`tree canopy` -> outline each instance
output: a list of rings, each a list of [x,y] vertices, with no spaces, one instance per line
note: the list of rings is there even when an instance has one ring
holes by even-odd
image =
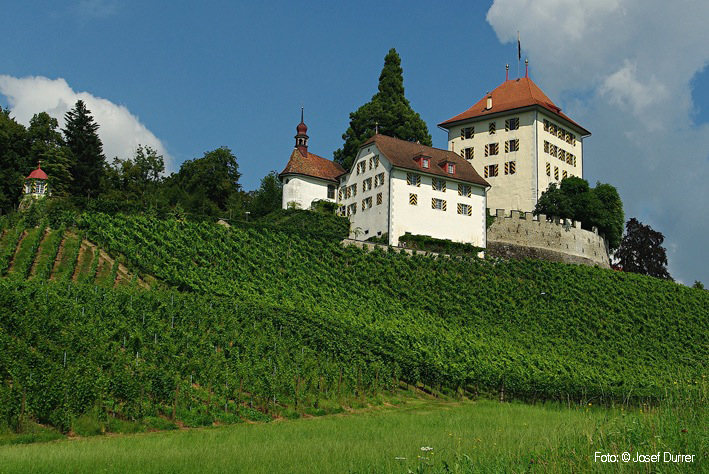
[[[552,182],[539,199],[534,211],[535,215],[541,214],[552,215],[571,219],[582,222],[583,227],[590,230],[594,226],[604,234],[610,250],[618,249],[622,237],[624,217],[622,202],[616,188],[608,184],[597,183],[596,188],[591,188],[586,180],[576,177],[570,177],[562,180],[560,186]]]
[[[666,268],[667,262],[666,250],[662,245],[664,241],[663,233],[653,230],[649,225],[644,225],[635,218],[631,218],[626,224],[626,233],[615,255],[623,271],[641,274],[663,279],[672,280],[671,276]]]
[[[10,212],[16,205],[22,192],[22,185],[24,177],[30,172],[30,166],[27,158],[28,146],[27,132],[24,126],[18,123],[10,115],[10,110],[0,108],[0,213]]]
[[[218,216],[226,211],[229,205],[233,205],[234,199],[239,195],[241,188],[239,181],[241,175],[238,171],[238,166],[235,156],[228,147],[221,147],[215,150],[208,152],[201,158],[183,162],[178,173],[171,176],[169,180],[167,193],[172,204],[179,204],[187,211],[197,214],[209,216]]]
[[[346,169],[350,168],[360,146],[375,133],[375,127],[382,134],[409,141],[418,141],[425,145],[432,146],[432,140],[425,122],[421,118],[412,108],[404,93],[403,76],[403,71],[400,58],[395,49],[391,48],[385,58],[384,66],[379,78],[378,92],[372,97],[371,101],[363,105],[356,111],[350,114],[350,125],[342,137],[345,142],[343,147],[334,152],[334,161],[340,164]]]
[[[251,216],[255,218],[264,216],[276,210],[281,209],[283,188],[282,183],[276,171],[270,171],[261,181],[259,189],[254,192],[250,204]]]
[[[65,114],[65,126],[63,130],[67,146],[71,151],[73,158],[71,172],[73,179],[71,190],[74,196],[97,196],[101,189],[101,180],[105,171],[106,161],[103,152],[103,146],[97,132],[99,125],[95,123],[90,111],[82,100],[78,100],[74,108]]]
[[[66,146],[63,138],[58,129],[58,121],[45,112],[33,115],[28,129],[29,149],[29,161],[31,166],[41,162],[41,166],[48,176],[49,188],[54,196],[67,195],[73,179],[71,174],[72,158],[72,153]]]

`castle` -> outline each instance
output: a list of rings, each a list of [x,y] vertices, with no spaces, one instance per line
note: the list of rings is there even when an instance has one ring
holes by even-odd
[[[580,229],[580,223],[547,222],[546,218],[534,220],[536,239],[517,236],[510,241],[510,223],[505,224],[505,210],[515,211],[512,216],[531,225],[533,211],[539,198],[549,185],[571,176],[583,177],[583,140],[591,133],[563,113],[525,73],[525,78],[507,79],[465,111],[439,124],[448,134],[448,149],[444,150],[377,134],[362,144],[350,170],[345,170],[337,163],[309,152],[307,129],[302,117],[297,129],[295,148],[280,177],[283,183],[283,207],[309,208],[318,200],[336,203],[339,214],[350,217],[353,239],[362,240],[385,236],[390,245],[397,245],[399,238],[406,233],[417,234],[472,244],[503,256],[539,256],[539,252],[529,255],[528,248],[535,248],[551,259],[607,266],[608,254],[602,235]],[[497,222],[486,231],[487,208],[498,215]],[[531,228],[525,227],[527,237]]]

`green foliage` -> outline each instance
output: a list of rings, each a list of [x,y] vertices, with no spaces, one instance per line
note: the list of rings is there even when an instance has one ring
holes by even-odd
[[[543,214],[550,216],[556,216],[580,221],[585,229],[589,230],[595,226],[605,237],[610,250],[614,250],[618,248],[622,236],[624,216],[622,202],[616,189],[608,184],[597,183],[596,188],[591,188],[586,180],[578,177],[570,177],[562,179],[560,187],[555,183],[551,183],[546,191],[540,196],[534,211],[534,215]]]
[[[99,125],[95,123],[90,111],[82,100],[78,100],[73,109],[65,113],[65,126],[63,131],[67,147],[71,152],[71,174],[73,181],[70,188],[73,195],[95,197],[100,193],[102,180],[105,171],[106,161],[103,151],[103,146],[97,132]]]
[[[341,241],[349,236],[349,220],[345,217],[338,216],[328,211],[316,212],[294,209],[279,209],[255,221],[246,223],[235,223],[235,225],[247,228],[263,229],[295,234],[305,237]]]
[[[653,230],[650,226],[644,225],[635,218],[631,218],[626,224],[626,233],[615,256],[618,260],[619,265],[623,271],[641,274],[668,280],[673,280],[666,268],[667,262],[666,250],[662,245],[664,238],[663,234]]]
[[[257,218],[262,217],[270,213],[281,209],[282,203],[282,183],[276,171],[272,171],[261,180],[260,188],[254,192],[249,208],[252,218]]]
[[[425,145],[432,146],[432,141],[426,125],[419,115],[412,108],[404,93],[403,76],[400,57],[393,47],[385,57],[384,66],[379,78],[378,92],[372,97],[371,101],[363,105],[356,111],[350,114],[350,125],[342,137],[345,142],[342,148],[334,151],[334,161],[340,164],[347,170],[351,167],[360,146],[375,134],[375,127],[378,127],[379,133],[409,141],[418,141]]]
[[[148,146],[139,145],[132,159],[121,159],[116,157],[111,166],[107,168],[106,177],[103,188],[103,193],[108,194],[110,199],[117,200],[137,201],[143,207],[154,206],[160,197],[159,193],[162,182],[161,175],[165,169],[163,156],[158,154],[156,150]]]
[[[406,247],[412,249],[447,254],[453,256],[475,256],[484,249],[472,245],[467,243],[454,242],[449,239],[439,239],[424,235],[415,235],[407,233],[399,238],[399,242],[405,243]]]
[[[183,162],[178,173],[171,176],[166,184],[168,201],[173,205],[179,204],[187,211],[199,215],[217,217],[225,213],[229,204],[239,192],[241,187],[238,182],[241,175],[238,171],[237,159],[228,147],[222,147],[207,153],[201,158]]]
[[[24,126],[16,122],[10,115],[9,109],[0,108],[0,213],[7,213],[16,207],[21,196],[24,179],[29,173],[31,169],[27,159],[28,143],[27,132]]]
[[[49,190],[54,195],[62,196],[68,193],[73,180],[71,173],[73,155],[70,149],[66,147],[62,136],[58,129],[58,121],[45,112],[33,115],[28,129],[29,149],[29,161],[32,166],[40,162],[43,170],[47,173]]]
[[[699,289],[705,289],[705,288],[702,282],[697,280],[695,280],[694,285],[693,283],[692,288]]]

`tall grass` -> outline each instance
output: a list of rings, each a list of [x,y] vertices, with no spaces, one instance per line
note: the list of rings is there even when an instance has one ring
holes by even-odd
[[[480,473],[495,472],[671,472],[706,470],[706,431],[700,431],[707,415],[706,404],[694,398],[679,405],[677,400],[667,398],[667,405],[648,410],[642,407],[632,409],[579,406],[570,409],[558,404],[532,405],[488,401],[457,403],[409,399],[405,405],[367,410],[355,415],[336,415],[264,424],[246,424],[115,437],[98,437],[38,445],[0,447],[0,472],[177,472],[246,472],[250,473],[375,472],[379,473],[438,472]],[[692,465],[613,465],[594,463],[594,452],[599,450],[652,452],[660,450],[697,455]],[[672,434],[679,428],[681,434]]]

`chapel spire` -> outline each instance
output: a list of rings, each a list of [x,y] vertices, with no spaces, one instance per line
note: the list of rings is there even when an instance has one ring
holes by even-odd
[[[301,120],[296,129],[297,133],[295,137],[295,146],[301,153],[304,157],[308,157],[308,142],[307,127],[304,122],[304,109],[305,108],[301,107]]]

